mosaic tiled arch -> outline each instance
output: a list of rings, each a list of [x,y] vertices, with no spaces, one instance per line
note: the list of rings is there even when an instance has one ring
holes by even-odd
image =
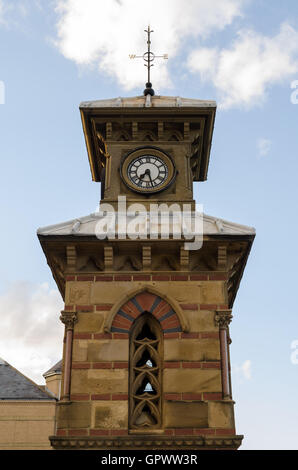
[[[128,333],[135,319],[139,317],[142,313],[147,312],[151,313],[160,323],[163,333],[173,333],[182,331],[181,325],[178,316],[170,304],[159,296],[148,292],[143,292],[136,295],[122,305],[114,317],[111,327],[111,332]]]

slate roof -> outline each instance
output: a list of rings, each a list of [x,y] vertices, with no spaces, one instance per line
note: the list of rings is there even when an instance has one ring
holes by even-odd
[[[43,377],[47,377],[51,375],[56,374],[62,373],[62,360],[59,361],[47,371],[43,374]]]
[[[25,376],[20,372],[5,361],[0,358],[0,400],[29,400],[52,401],[56,399],[52,395],[45,391],[33,381]]]

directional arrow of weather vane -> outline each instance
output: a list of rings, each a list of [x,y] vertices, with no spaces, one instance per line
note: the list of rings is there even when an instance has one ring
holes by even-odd
[[[150,36],[153,31],[154,33],[154,31],[150,29],[150,25],[149,25],[147,30],[143,30],[147,33],[147,40],[148,50],[141,56],[140,56],[133,54],[129,55],[129,59],[142,58],[145,62],[145,67],[147,67],[148,71],[148,75],[147,79],[146,88],[144,91],[144,95],[150,94],[152,96],[154,95],[154,91],[152,88],[152,84],[150,78],[150,70],[153,65],[153,60],[154,62],[155,58],[159,58],[168,59],[168,54],[164,54],[159,56],[155,55],[151,50],[151,41]]]

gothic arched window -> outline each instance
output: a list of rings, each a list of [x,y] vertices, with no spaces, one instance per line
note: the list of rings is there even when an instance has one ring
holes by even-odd
[[[129,426],[131,430],[141,430],[145,431],[161,428],[161,381],[162,359],[162,331],[159,322],[149,313],[143,313],[133,324],[130,336],[130,353],[129,408]]]

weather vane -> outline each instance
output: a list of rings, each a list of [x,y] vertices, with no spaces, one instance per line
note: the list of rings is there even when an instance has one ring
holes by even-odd
[[[155,31],[150,29],[150,25],[149,25],[147,30],[143,30],[147,33],[147,40],[148,50],[142,56],[138,56],[134,54],[129,55],[129,59],[142,58],[145,62],[145,66],[147,67],[148,71],[148,75],[147,79],[146,88],[144,91],[145,96],[149,94],[149,95],[153,96],[154,92],[150,78],[150,70],[153,65],[154,65],[153,62],[155,58],[159,58],[168,59],[168,54],[164,54],[159,56],[157,56],[152,52],[150,47],[151,45],[150,34]]]

